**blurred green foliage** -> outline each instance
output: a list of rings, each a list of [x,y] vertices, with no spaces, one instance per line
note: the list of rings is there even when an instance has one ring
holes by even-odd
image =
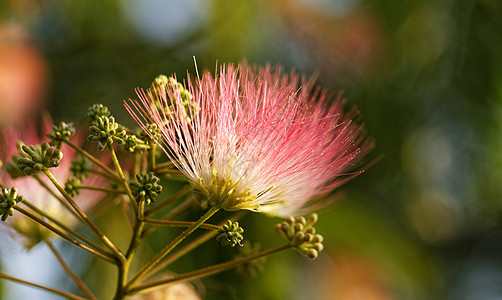
[[[502,2],[495,0],[417,0],[401,1],[379,0],[318,0],[186,1],[141,1],[115,0],[93,1],[0,1],[2,21],[20,23],[32,37],[34,47],[40,50],[49,70],[48,109],[55,118],[84,121],[87,106],[99,102],[109,106],[120,122],[132,126],[133,122],[122,107],[122,100],[135,97],[134,87],[147,87],[158,74],[176,74],[185,79],[187,70],[195,75],[194,56],[199,70],[215,70],[216,64],[241,62],[281,64],[306,74],[317,74],[320,85],[334,91],[343,90],[349,104],[358,106],[370,136],[377,142],[368,163],[377,162],[363,174],[341,188],[340,200],[320,214],[319,230],[326,238],[325,263],[339,253],[356,253],[376,269],[382,288],[389,299],[490,299],[502,293],[502,77]],[[308,263],[296,253],[274,255],[268,259],[265,273],[256,278],[238,278],[232,271],[203,280],[207,299],[319,299],[322,287],[307,289],[305,284],[320,285],[320,281],[309,281],[303,276],[315,270],[318,277],[345,276],[330,264]],[[274,220],[251,214],[241,221],[249,240],[266,237],[265,247],[275,245],[280,240],[273,232]],[[215,256],[222,260],[233,256],[232,250],[221,249],[215,241],[208,250],[197,250],[194,257]],[[148,258],[174,233],[166,232],[151,241],[150,249],[142,249]],[[205,264],[192,258],[173,265],[172,271],[182,272]],[[97,288],[112,272],[108,270],[97,277],[89,272],[90,287]],[[254,227],[259,227],[260,235],[253,237]],[[189,26],[178,20],[189,17]],[[334,281],[333,294],[340,290]]]

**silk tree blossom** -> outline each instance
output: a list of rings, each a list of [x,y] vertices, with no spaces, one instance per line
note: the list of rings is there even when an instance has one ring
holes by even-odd
[[[167,285],[156,290],[145,294],[135,295],[127,299],[136,300],[201,300],[202,298],[197,292],[193,286],[189,283],[183,282],[178,282]]]
[[[45,188],[32,176],[24,176],[16,178],[12,178],[7,172],[4,166],[0,171],[0,183],[8,188],[17,187],[19,195],[24,196],[25,200],[29,202],[49,215],[68,225],[73,226],[77,223],[76,219],[53,195],[60,195],[58,191],[46,177],[42,173],[38,175],[39,179],[54,193],[50,192]],[[39,145],[45,141],[50,141],[44,136],[39,135],[36,127],[34,123],[29,123],[22,126],[8,128],[2,132],[2,147],[0,151],[0,159],[5,163],[11,160],[13,156],[19,154],[19,143],[27,145]],[[13,213],[15,214],[7,219],[9,226],[14,229],[21,239],[24,246],[29,249],[41,241],[52,236],[52,232],[19,213]],[[76,151],[63,143],[61,150],[64,156],[57,168],[51,168],[50,170],[53,175],[60,184],[64,184],[72,175],[70,170],[72,161],[75,157]],[[104,196],[103,192],[92,191],[88,190],[81,190],[79,194],[74,197],[75,202],[84,210],[88,210],[96,204]],[[106,183],[101,177],[92,174],[81,184],[99,186],[104,187]],[[41,132],[46,133],[51,132],[52,121],[48,118],[45,118],[42,125]],[[72,138],[74,143],[79,144],[84,140],[77,135]]]
[[[294,73],[285,73],[278,67],[229,66],[220,66],[220,72],[214,77],[208,71],[194,81],[188,80],[185,85],[173,84],[174,79],[158,80],[150,90],[137,90],[138,100],[130,100],[126,105],[127,110],[144,130],[148,123],[156,123],[162,134],[161,147],[176,167],[185,174],[195,189],[205,195],[210,205],[232,211],[242,209],[257,211],[277,216],[299,215],[321,204],[320,199],[335,188],[362,171],[348,173],[357,161],[371,148],[370,143],[365,141],[362,127],[351,119],[358,116],[353,108],[344,114],[344,100],[339,97],[330,97],[325,90],[315,89],[312,80],[306,80]]]

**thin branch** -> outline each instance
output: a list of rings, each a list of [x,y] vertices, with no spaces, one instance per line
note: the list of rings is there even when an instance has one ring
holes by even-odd
[[[114,194],[126,194],[126,192],[121,190],[111,189],[98,187],[82,185],[80,185],[76,188],[83,189],[97,191],[99,191]]]
[[[81,217],[72,209],[66,201],[60,197],[44,182],[36,175],[33,175],[34,178],[38,181],[40,185],[44,188],[56,199],[73,215],[78,219],[82,221],[83,221]]]
[[[138,294],[136,293],[150,291],[154,289],[162,287],[164,285],[175,282],[188,281],[193,280],[211,275],[230,269],[248,261],[249,261],[272,254],[292,247],[289,243],[281,246],[274,248],[252,255],[236,259],[223,263],[204,268],[190,272],[184,274],[176,275],[167,279],[160,280],[152,282],[137,286],[128,290],[126,295]]]
[[[16,206],[13,208],[22,213],[33,220],[51,231],[60,236],[71,243],[92,254],[103,259],[115,264],[117,263],[116,259],[100,252],[90,247],[71,237],[43,220],[34,215],[29,212],[18,206]]]
[[[209,231],[194,239],[174,253],[172,253],[150,270],[146,277],[147,278],[154,274],[186,254],[215,236],[217,233],[217,231]],[[234,221],[238,220],[245,215],[245,212],[241,211],[234,214],[230,219]],[[227,221],[226,220],[219,223],[219,226],[223,226]]]
[[[43,171],[63,196],[73,208],[81,217],[86,225],[94,232],[115,255],[119,260],[124,261],[125,259],[124,255],[120,251],[104,234],[87,216],[82,210],[74,201],[71,197],[64,189],[48,169],[44,169]]]
[[[93,169],[92,169],[87,170],[91,173],[104,177],[106,179],[108,179],[113,181],[119,183],[120,181],[117,177],[109,175],[108,173],[103,172]]]
[[[202,217],[191,226],[178,236],[160,252],[149,262],[131,279],[127,286],[127,288],[131,287],[134,283],[141,279],[143,276],[147,274],[149,270],[162,260],[163,256],[164,257],[182,241],[188,236],[202,224],[206,221],[220,209],[217,207],[213,207],[205,213]]]
[[[116,170],[123,185],[130,200],[130,203],[133,208],[135,213],[137,213],[138,209],[136,201],[134,196],[133,196],[128,183],[126,180],[119,162],[115,152],[112,144],[108,144],[108,148],[111,155],[111,158]]]
[[[84,283],[71,269],[64,261],[63,259],[56,249],[49,240],[45,240],[46,243],[60,264],[65,271],[72,279],[77,285],[84,294],[91,300],[97,300],[97,299]]]
[[[100,168],[110,175],[118,180],[120,180],[120,179],[114,171],[102,163],[92,155],[83,149],[77,146],[71,142],[67,139],[65,139],[64,142],[71,147],[81,154],[83,155]]]
[[[159,220],[147,218],[145,218],[144,221],[150,223],[174,227],[188,227],[192,226],[195,222],[175,221],[163,220]],[[214,230],[220,230],[221,226],[210,224],[204,223],[199,226],[199,228],[203,229]]]
[[[42,289],[67,298],[67,299],[76,300],[87,300],[87,299],[62,291],[52,288],[37,284],[20,279],[6,274],[2,272],[0,272],[0,278],[1,278],[22,284],[37,288]]]
[[[188,185],[184,187],[179,191],[172,195],[167,199],[163,201],[156,206],[152,208],[145,211],[145,216],[150,216],[165,207],[184,196],[185,195],[192,190],[194,189],[191,185]]]
[[[32,210],[36,212],[36,213],[52,222],[70,234],[74,235],[76,237],[96,250],[102,253],[108,255],[112,255],[106,251],[101,247],[89,239],[66,225],[55,218],[49,215],[26,200],[25,199],[22,203]]]

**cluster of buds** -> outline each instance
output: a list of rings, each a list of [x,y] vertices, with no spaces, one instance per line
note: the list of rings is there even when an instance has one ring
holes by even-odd
[[[216,238],[217,240],[221,242],[222,246],[225,246],[229,245],[233,247],[238,244],[242,246],[241,242],[244,238],[242,234],[245,230],[241,227],[240,227],[238,222],[233,222],[229,220],[228,219],[227,224],[223,225],[221,229],[218,230],[218,234]]]
[[[70,169],[74,177],[78,178],[78,179],[82,180],[88,176],[91,169],[91,163],[84,157],[76,157],[72,162]]]
[[[114,142],[120,144],[124,144],[124,137],[126,136],[126,132],[119,124],[115,122],[115,118],[112,116],[100,116],[90,125],[89,130],[88,141],[97,142],[98,144],[98,149],[102,150]]]
[[[4,187],[1,189],[0,198],[0,210],[1,220],[4,221],[6,220],[8,216],[12,216],[14,212],[14,208],[19,202],[23,201],[23,197],[22,196],[18,196],[18,192],[16,188],[14,188],[8,189]]]
[[[247,261],[245,263],[239,264],[236,268],[236,272],[239,274],[250,277],[255,277],[263,271],[266,259],[266,257],[261,257],[256,259]],[[239,254],[234,257],[235,259],[252,255],[259,253],[261,249],[261,245],[258,243],[254,243],[248,242],[240,248]]]
[[[153,124],[147,124],[145,128],[145,130],[140,133],[141,139],[147,144],[151,144],[149,145],[156,143],[161,138],[161,134],[157,124],[151,123]],[[146,132],[145,131],[148,131],[148,133]]]
[[[123,138],[124,142],[123,146],[125,150],[130,152],[134,152],[138,149],[141,149],[140,145],[144,144],[143,143],[142,140],[138,139],[136,135],[132,134],[128,134]]]
[[[50,145],[55,146],[59,149],[61,148],[61,145],[63,141],[67,139],[75,133],[75,128],[73,124],[69,123],[61,122],[59,126],[57,125],[53,125],[52,128],[53,132],[47,134],[46,136],[51,139]]]
[[[154,201],[158,194],[162,192],[162,187],[159,183],[160,179],[155,176],[153,172],[147,173],[149,174],[141,173],[135,175],[137,182],[131,181],[129,184],[131,188],[132,193],[138,203],[144,201],[147,205]]]
[[[284,222],[277,224],[275,228],[277,233],[278,233],[284,237],[289,241],[291,246],[295,247],[300,253],[314,260],[323,249],[323,243],[322,245],[323,238],[320,234],[316,234],[313,225],[317,222],[318,218],[317,214],[313,213],[306,219],[303,217],[288,217]]]
[[[33,145],[29,146],[23,145],[21,148],[24,153],[21,153],[21,155],[17,160],[17,165],[19,169],[27,175],[33,175],[41,171],[46,168],[58,167],[63,154],[59,149],[53,148],[47,142],[43,142],[41,146],[37,146]]]
[[[201,110],[197,103],[193,101],[193,96],[188,89],[187,89],[179,82],[172,76],[168,77],[164,75],[160,75],[155,79],[154,84],[154,89],[157,94],[163,95],[167,95],[167,91],[168,87],[173,92],[175,97],[179,97],[184,110],[184,115],[188,122],[191,122],[192,114],[196,114]],[[158,111],[163,111],[164,114],[169,115],[174,113],[177,111],[175,105],[170,105],[164,108],[162,104],[158,101],[153,103]]]
[[[90,124],[96,122],[99,117],[109,117],[111,114],[107,106],[105,106],[102,104],[95,104],[90,107],[88,111],[87,116],[88,119]]]
[[[79,179],[75,177],[70,177],[65,183],[64,189],[72,198],[80,193],[79,188],[81,184],[81,183]]]

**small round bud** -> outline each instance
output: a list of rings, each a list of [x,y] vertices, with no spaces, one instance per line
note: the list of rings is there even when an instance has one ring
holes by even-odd
[[[312,214],[308,216],[308,218],[307,222],[309,225],[313,225],[313,224],[317,223],[318,219],[318,215],[316,213],[312,213]]]
[[[318,257],[318,253],[315,249],[311,249],[309,250],[304,254],[309,258],[312,259],[314,259]]]
[[[315,234],[315,228],[313,227],[310,227],[306,228],[305,232],[307,232],[305,233]]]
[[[280,234],[284,233],[283,232],[281,224],[276,224],[274,228],[276,232],[276,233]]]
[[[321,243],[315,243],[313,246],[313,248],[317,250],[319,252],[321,252],[324,248],[323,244]]]
[[[323,236],[319,234],[316,234],[314,237],[313,242],[316,243],[322,243],[323,241]]]
[[[294,226],[294,231],[296,232],[303,231],[303,225],[300,223],[296,223]]]
[[[306,220],[302,215],[301,217],[297,217],[295,220],[295,223],[303,225],[303,226],[306,225]]]

